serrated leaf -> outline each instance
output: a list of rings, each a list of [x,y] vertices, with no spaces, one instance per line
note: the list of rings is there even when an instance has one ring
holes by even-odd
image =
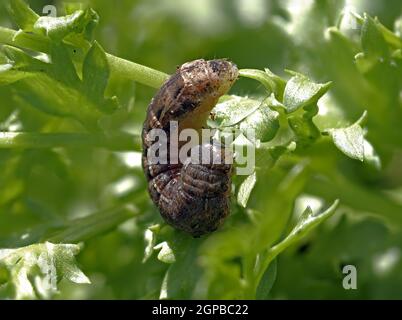
[[[71,14],[66,16],[58,17],[45,16],[38,19],[35,24],[34,27],[35,30],[44,34],[52,39],[57,40],[61,40],[71,33],[80,33],[84,31],[86,26],[89,22],[86,16],[85,11],[79,10]]]
[[[16,88],[18,88],[18,96],[34,107],[49,114],[64,117],[71,117],[76,119],[89,128],[93,129],[97,127],[97,120],[101,115],[96,105],[87,97],[80,92],[80,81],[74,81],[74,79],[79,79],[66,69],[65,74],[58,63],[57,67],[53,64],[47,64],[33,58],[21,51],[13,48],[13,59],[18,58],[13,70],[29,77],[15,83]],[[66,68],[69,64],[65,60]],[[61,57],[67,57],[62,55]]]
[[[279,112],[272,110],[264,101],[260,107],[251,114],[244,119],[240,124],[240,129],[245,135],[249,129],[254,131],[254,137],[262,142],[266,142],[272,140],[275,136],[279,129]]]
[[[21,29],[27,32],[33,31],[33,27],[36,22],[40,17],[22,0],[7,0],[7,8],[10,15],[15,22],[19,27]]]
[[[54,259],[55,265],[60,275],[64,278],[69,280],[74,283],[81,284],[89,284],[91,283],[87,276],[79,269],[75,262],[74,256],[78,254],[80,250],[80,246],[73,244],[52,244],[48,242],[46,244],[48,250],[49,250],[48,254],[54,254]]]
[[[318,113],[318,106],[314,104],[309,106],[304,107],[304,111],[302,115],[298,114],[290,115],[288,118],[288,122],[291,129],[295,133],[298,147],[306,147],[310,145],[316,141],[321,135],[319,130],[313,121],[313,117]]]
[[[285,88],[283,105],[285,105],[287,113],[291,113],[294,112],[300,108],[310,105],[315,104],[329,89],[331,82],[326,83],[322,84],[318,84],[313,82],[308,78],[302,74],[291,72],[293,76],[287,83]]]
[[[221,128],[224,127],[228,127],[236,125],[260,107],[261,103],[260,101],[248,98],[233,95],[231,96],[227,96],[225,100],[217,104],[213,110],[214,116],[214,121],[217,127]]]
[[[364,22],[362,28],[361,34],[361,38],[362,46],[364,54],[367,58],[380,59],[385,59],[389,57],[389,49],[387,44],[382,33],[379,29],[375,20],[368,15],[366,13],[364,16]]]
[[[313,213],[310,207],[307,207],[305,211],[302,213],[293,229],[288,235],[288,236],[279,243],[267,250],[263,255],[263,261],[259,267],[257,278],[260,282],[268,268],[274,259],[282,252],[290,246],[296,243],[317,226],[324,221],[334,214],[339,204],[339,200],[336,200],[328,209],[323,212]]]
[[[88,96],[94,101],[98,102],[97,105],[102,112],[111,113],[117,109],[118,105],[116,96],[111,99],[104,100],[105,91],[107,86],[110,74],[110,70],[106,54],[101,46],[95,41],[84,60],[83,69],[83,82],[84,88]]]
[[[237,201],[239,205],[240,205],[244,208],[246,208],[248,200],[255,185],[257,177],[255,172],[254,172],[246,178],[240,186],[239,189],[237,197]]]
[[[3,49],[12,66],[3,67],[7,71],[0,75],[0,84],[8,84],[23,80],[17,83],[18,89],[18,95],[31,105],[46,113],[61,117],[71,117],[79,121],[91,130],[98,130],[98,121],[104,113],[109,114],[115,111],[120,106],[116,97],[106,98],[99,92],[105,90],[108,81],[109,73],[108,65],[101,57],[105,58],[103,50],[99,46],[90,51],[85,68],[85,83],[82,82],[78,75],[69,53],[67,46],[61,42],[53,41],[50,45],[51,53],[49,59],[51,63],[46,63],[35,58],[23,51],[14,47],[6,46]]]
[[[80,81],[78,76],[74,65],[71,58],[70,58],[68,50],[64,44],[56,42],[52,42],[51,47],[51,68],[49,68],[49,74],[58,81],[62,82],[70,87],[75,87]]]
[[[339,204],[339,200],[336,200],[326,211],[314,213],[309,206],[301,215],[298,221],[292,230],[287,237],[278,244],[271,248],[268,253],[269,259],[273,259],[280,253],[291,245],[297,242],[307,234],[313,229],[325,220],[334,214]]]
[[[335,144],[343,153],[352,158],[362,161],[364,160],[364,132],[362,128],[358,125],[353,125],[347,128],[341,129],[334,129],[330,131],[330,133]]]
[[[280,105],[273,96],[261,102],[254,99],[246,98],[235,96],[229,96],[215,107],[213,111],[214,115],[214,123],[211,125],[220,128],[231,127],[239,124],[240,131],[244,134],[247,135],[248,130],[253,130],[254,134],[254,138],[265,142],[271,140],[276,134],[279,128],[279,113],[271,108],[271,104],[277,107]]]
[[[95,41],[84,60],[83,71],[83,83],[89,95],[96,99],[100,97],[103,98],[104,94],[107,84],[110,73],[109,67],[105,52],[101,46]]]
[[[79,245],[67,244],[55,244],[48,242],[41,244],[36,244],[25,247],[14,249],[0,249],[0,267],[4,268],[8,271],[6,285],[11,288],[15,299],[30,299],[39,298],[50,299],[58,290],[57,285],[60,279],[64,278],[72,282],[80,284],[88,284],[90,281],[81,270],[77,267],[74,256],[78,254],[80,250]]]
[[[364,131],[360,124],[366,116],[366,112],[357,122],[350,126],[345,128],[329,129],[328,132],[332,138],[334,143],[340,151],[351,158],[362,161],[364,161],[364,145],[365,141],[364,136]]]
[[[160,261],[165,263],[170,264],[174,263],[176,260],[175,254],[173,250],[170,246],[168,242],[164,241],[165,242],[160,243],[153,248],[156,250],[160,250],[157,257]]]
[[[88,41],[92,41],[94,37],[95,30],[99,23],[99,16],[97,12],[91,8],[88,8],[86,11],[87,20],[88,20],[87,24],[85,28],[84,35],[84,39]]]

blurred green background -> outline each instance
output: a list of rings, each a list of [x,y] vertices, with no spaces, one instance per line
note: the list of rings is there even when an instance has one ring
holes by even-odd
[[[277,277],[268,298],[275,299],[311,298],[346,299],[402,298],[401,226],[402,222],[402,76],[400,64],[383,66],[364,74],[357,68],[354,56],[360,51],[359,28],[344,24],[340,26],[345,38],[329,37],[327,29],[338,24],[342,10],[347,6],[359,14],[367,13],[378,18],[389,29],[394,30],[395,23],[402,14],[402,2],[398,0],[340,0],[290,1],[238,0],[227,1],[205,0],[194,1],[176,0],[94,0],[87,2],[99,13],[100,21],[95,37],[108,53],[172,74],[178,64],[198,58],[229,58],[241,68],[269,69],[285,77],[284,69],[298,70],[318,82],[334,81],[317,118],[317,124],[341,126],[355,121],[368,109],[368,138],[380,156],[383,169],[377,170],[345,157],[332,149],[316,148],[301,155],[309,160],[314,168],[309,174],[308,181],[299,192],[294,211],[300,212],[306,202],[321,207],[327,201],[340,197],[342,207],[335,216],[298,245],[291,248],[278,258]],[[61,226],[69,219],[84,217],[95,212],[124,204],[134,204],[141,212],[140,217],[128,220],[109,233],[89,238],[78,258],[79,265],[92,281],[92,285],[75,285],[62,281],[58,299],[124,299],[157,298],[167,266],[155,258],[142,263],[145,248],[144,233],[147,226],[162,222],[157,212],[150,203],[137,201],[145,194],[146,187],[137,152],[111,152],[107,150],[77,147],[44,150],[0,150],[0,248],[18,247],[39,241],[47,230]],[[0,87],[0,129],[13,131],[74,130],[78,126],[63,119],[44,114],[26,104],[8,87]],[[139,84],[113,79],[108,89],[130,110],[128,117],[116,115],[110,123],[131,132],[140,132],[146,108],[156,90]],[[239,96],[264,96],[264,89],[253,80],[241,79],[231,91]],[[348,264],[356,265],[358,272],[358,290],[343,290],[341,268]],[[30,0],[29,4],[39,14],[46,5],[53,4],[62,12],[63,1]],[[0,26],[15,27],[0,4]],[[258,189],[261,194],[274,190],[277,185],[267,183]],[[320,176],[328,172],[336,173],[325,183],[321,184]],[[193,294],[176,297],[188,298],[205,296],[195,290]],[[397,25],[401,36],[401,24]]]

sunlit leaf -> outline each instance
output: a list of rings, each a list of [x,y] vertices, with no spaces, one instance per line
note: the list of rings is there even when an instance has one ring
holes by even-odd
[[[237,200],[240,205],[245,208],[247,205],[248,200],[256,182],[256,173],[254,172],[250,175],[244,180],[239,189],[237,197]]]
[[[169,243],[165,241],[165,242],[160,243],[154,247],[154,250],[159,250],[158,257],[157,255],[158,259],[159,260],[165,263],[170,264],[174,263],[176,260],[175,254],[171,247],[170,247]]]
[[[330,82],[323,84],[317,84],[313,82],[305,76],[299,73],[291,72],[293,76],[287,83],[285,88],[283,104],[284,104],[288,113],[291,113],[301,108],[315,103],[329,90]]]
[[[225,100],[218,104],[216,106],[213,110],[214,116],[214,121],[218,127],[227,127],[236,125],[250,115],[261,106],[261,102],[253,99],[236,96],[228,96]]]
[[[80,250],[79,245],[65,244],[54,244],[48,242],[41,244],[37,244],[26,247],[14,249],[0,249],[0,266],[6,269],[8,273],[6,284],[12,288],[13,298],[20,299],[47,298],[53,297],[58,291],[58,282],[63,278],[78,284],[89,284],[90,280],[85,275],[77,266],[74,257]]]
[[[348,156],[354,159],[362,161],[364,160],[364,131],[359,123],[365,118],[366,114],[364,114],[361,119],[354,124],[350,126],[345,128],[333,129],[328,130],[328,132],[331,136],[334,142],[338,149]]]

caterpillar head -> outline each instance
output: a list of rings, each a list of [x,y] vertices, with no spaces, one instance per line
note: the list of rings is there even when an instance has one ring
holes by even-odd
[[[201,59],[183,64],[177,72],[180,76],[183,83],[183,86],[178,97],[179,104],[176,105],[169,111],[177,117],[182,119],[181,128],[199,128],[203,126],[211,111],[220,97],[228,92],[238,77],[238,69],[235,64],[225,59],[218,59],[206,61]]]
[[[201,96],[211,95],[218,97],[226,93],[234,83],[238,76],[238,67],[233,63],[225,59],[217,59],[208,61],[201,59],[186,63],[181,66],[179,71],[184,81],[184,85],[189,89],[189,92],[193,92]]]

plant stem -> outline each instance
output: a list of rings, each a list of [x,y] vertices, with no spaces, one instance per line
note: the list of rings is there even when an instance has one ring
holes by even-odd
[[[159,88],[168,77],[169,75],[159,71],[109,54],[106,54],[112,73],[116,74],[124,78],[155,88]],[[42,36],[23,32],[19,33],[14,30],[2,27],[0,27],[0,44],[5,44],[19,47],[35,51],[46,53],[50,53],[50,43],[48,39]]]
[[[118,74],[121,77],[138,82],[147,86],[155,88],[159,88],[167,79],[169,75],[159,71],[150,68],[124,59],[108,54],[106,54],[112,73]]]
[[[132,135],[125,133],[119,133],[111,135],[107,135],[99,133],[33,133],[11,132],[0,132],[0,149],[25,148],[30,148],[34,149],[60,147],[97,147],[104,148],[115,151],[141,151],[141,143],[139,135]]]

